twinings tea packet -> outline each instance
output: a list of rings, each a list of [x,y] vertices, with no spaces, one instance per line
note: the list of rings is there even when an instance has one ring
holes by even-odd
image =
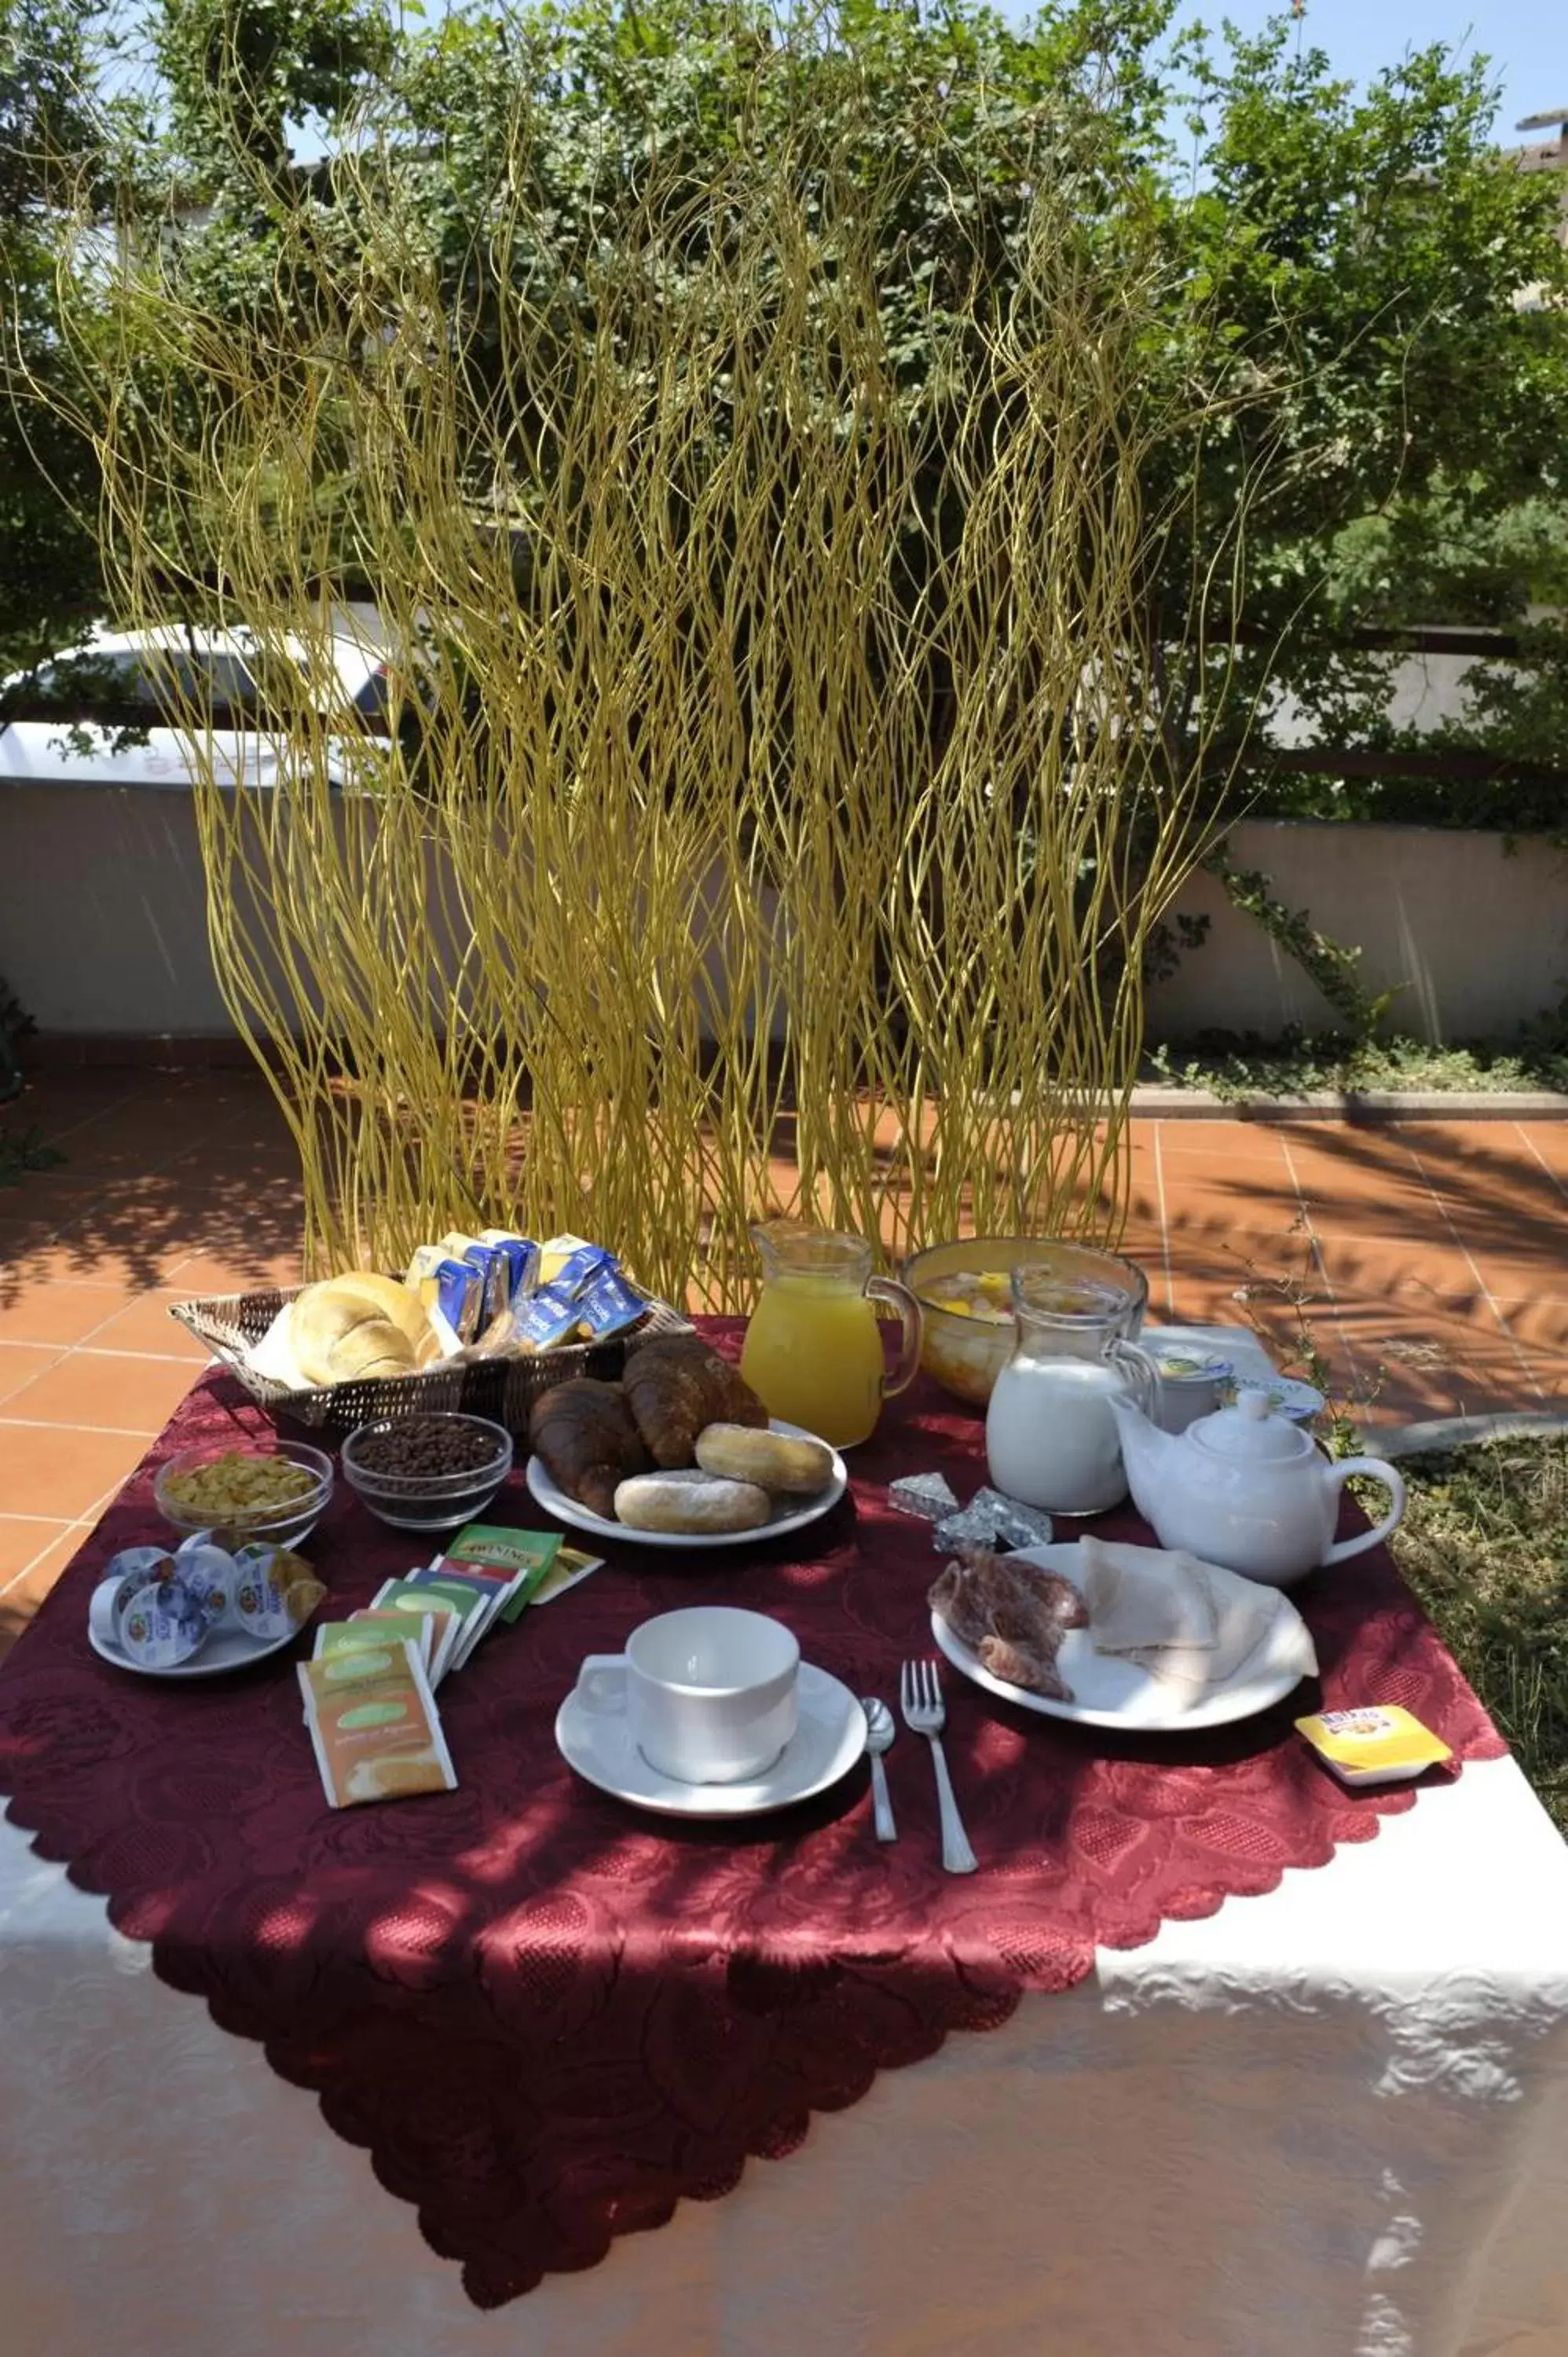
[[[445,1571],[478,1573],[508,1578],[510,1591],[499,1609],[499,1617],[509,1624],[515,1623],[545,1578],[564,1544],[559,1534],[474,1523],[459,1531],[437,1567]]]
[[[1297,1720],[1294,1725],[1326,1767],[1346,1784],[1354,1787],[1412,1780],[1432,1766],[1452,1759],[1451,1749],[1406,1710],[1397,1706],[1369,1706],[1327,1712]]]
[[[327,1798],[333,1808],[455,1789],[457,1781],[416,1645],[409,1639],[393,1639],[381,1646],[338,1650],[297,1665],[307,1722]]]

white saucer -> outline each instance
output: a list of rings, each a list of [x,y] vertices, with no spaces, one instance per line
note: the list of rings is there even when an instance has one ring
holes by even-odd
[[[1229,1724],[1260,1713],[1293,1692],[1303,1677],[1298,1659],[1283,1659],[1300,1617],[1292,1606],[1280,1613],[1259,1648],[1230,1678],[1210,1687],[1190,1708],[1174,1706],[1168,1690],[1139,1664],[1096,1652],[1088,1629],[1069,1630],[1062,1638],[1057,1663],[1074,1697],[1070,1702],[1051,1698],[1002,1681],[987,1671],[935,1611],[930,1614],[933,1638],[949,1662],[978,1686],[1026,1710],[1079,1724],[1129,1732],[1193,1732]],[[1019,1549],[1008,1559],[1036,1564],[1081,1587],[1081,1566],[1077,1542]]]
[[[596,1513],[561,1491],[538,1455],[530,1456],[525,1471],[526,1485],[538,1504],[575,1528],[603,1538],[631,1544],[687,1551],[728,1548],[765,1541],[799,1530],[825,1515],[839,1502],[847,1486],[847,1471],[841,1453],[833,1450],[832,1477],[827,1486],[813,1496],[794,1501],[780,1498],[768,1522],[742,1532],[697,1534],[639,1530]],[[770,1421],[770,1431],[788,1437],[816,1437],[800,1426],[775,1418]]]
[[[695,1785],[675,1780],[652,1768],[632,1743],[625,1716],[584,1708],[575,1691],[563,1702],[555,1725],[555,1742],[571,1767],[588,1782],[630,1804],[657,1813],[699,1820],[749,1816],[808,1800],[836,1783],[863,1755],[866,1735],[865,1713],[846,1686],[826,1672],[802,1661],[799,1675],[800,1727],[785,1751],[761,1779],[746,1784]]]
[[[265,1659],[292,1643],[301,1632],[297,1628],[273,1641],[257,1641],[241,1630],[228,1628],[212,1633],[197,1655],[176,1666],[156,1667],[137,1663],[114,1645],[101,1639],[90,1623],[87,1631],[92,1649],[103,1661],[132,1674],[180,1681],[209,1677],[248,1667]]]

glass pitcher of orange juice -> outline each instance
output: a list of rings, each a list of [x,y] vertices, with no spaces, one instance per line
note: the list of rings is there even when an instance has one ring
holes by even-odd
[[[901,1283],[872,1275],[872,1247],[860,1239],[780,1219],[752,1229],[762,1261],[763,1288],[742,1346],[741,1372],[775,1417],[796,1424],[841,1448],[866,1439],[875,1426],[883,1400],[907,1388],[918,1366],[922,1315],[914,1296]],[[888,1375],[875,1303],[881,1301],[897,1308],[903,1325],[903,1345],[897,1367]]]

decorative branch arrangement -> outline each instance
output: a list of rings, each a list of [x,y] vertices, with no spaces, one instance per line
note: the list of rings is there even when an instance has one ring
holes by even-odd
[[[1069,159],[1044,116],[1005,302],[993,301],[980,244],[891,340],[882,293],[896,259],[900,165],[866,168],[873,119],[779,107],[792,69],[788,39],[756,57],[769,138],[737,132],[722,172],[655,148],[567,233],[546,202],[539,113],[523,87],[490,145],[469,219],[432,226],[420,201],[421,156],[392,113],[367,120],[330,167],[333,204],[314,202],[310,178],[257,177],[276,260],[242,305],[207,296],[177,244],[125,224],[111,284],[76,325],[91,351],[106,558],[124,621],[156,628],[176,616],[242,633],[262,695],[253,726],[267,780],[219,770],[209,708],[170,665],[202,768],[199,802],[215,964],[232,1016],[273,1076],[303,1157],[311,1265],[399,1264],[419,1240],[483,1221],[612,1241],[646,1282],[698,1308],[744,1307],[753,1280],[748,1223],[781,1207],[865,1233],[893,1256],[962,1228],[1115,1236],[1124,1207],[1123,1117],[1142,1040],[1144,953],[1223,790],[1204,761],[1224,710],[1228,654],[1205,630],[1222,568],[1241,565],[1242,529],[1193,570],[1188,612],[1151,624],[1150,583],[1187,526],[1186,456],[1234,418],[1193,360],[1172,364],[1154,233]],[[386,736],[331,704],[330,640],[349,579],[373,583],[388,662]],[[1180,740],[1166,720],[1176,698],[1201,716]]]

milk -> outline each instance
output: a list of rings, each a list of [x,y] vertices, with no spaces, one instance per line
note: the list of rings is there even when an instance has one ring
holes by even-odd
[[[1012,1360],[1001,1371],[991,1396],[986,1423],[987,1459],[992,1484],[1011,1497],[1048,1512],[1070,1515],[1090,1515],[1118,1504],[1128,1493],[1118,1430],[1107,1400],[1126,1388],[1125,1376],[1102,1361],[1065,1357]]]

